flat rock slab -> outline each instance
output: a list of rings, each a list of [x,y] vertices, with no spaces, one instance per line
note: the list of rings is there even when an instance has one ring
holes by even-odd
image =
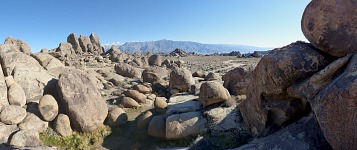
[[[176,95],[169,98],[168,103],[178,103],[187,101],[192,100],[198,99],[199,97],[195,95],[182,94],[180,95]]]
[[[169,139],[177,139],[184,138],[190,136],[197,136],[197,135],[205,133],[208,129],[207,122],[206,118],[204,118],[201,112],[187,112],[189,113],[178,114],[170,116],[166,119],[166,138]]]

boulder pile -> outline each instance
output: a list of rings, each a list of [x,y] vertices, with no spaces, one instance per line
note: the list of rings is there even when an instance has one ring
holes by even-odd
[[[304,34],[311,44],[300,42],[293,43],[285,47],[273,50],[267,55],[263,57],[255,69],[252,74],[252,78],[247,88],[247,99],[239,105],[244,121],[250,130],[252,134],[258,137],[266,136],[238,149],[254,149],[258,147],[285,149],[312,149],[329,149],[329,145],[334,149],[357,149],[357,130],[354,129],[357,125],[357,119],[355,115],[357,112],[356,94],[357,76],[356,77],[357,63],[356,38],[357,32],[355,29],[357,22],[353,16],[357,15],[357,5],[352,1],[348,0],[344,1],[330,0],[326,1],[318,0],[312,0],[306,8],[302,18],[301,25]],[[315,128],[315,131],[309,133],[309,137],[314,137],[315,143],[310,143],[310,140],[300,140],[298,141],[311,147],[294,147],[301,144],[296,144],[296,135],[308,134],[298,130],[300,123],[310,126],[308,127],[300,127],[309,130]],[[292,145],[277,145],[271,144],[275,142],[283,143],[287,142]],[[301,118],[312,112],[314,117]],[[277,134],[271,134],[278,130]],[[325,138],[327,142],[323,141]],[[287,135],[293,133],[293,135]]]

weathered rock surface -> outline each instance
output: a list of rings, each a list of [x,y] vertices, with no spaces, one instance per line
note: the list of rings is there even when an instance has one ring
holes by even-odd
[[[27,114],[26,118],[17,126],[22,130],[34,130],[38,132],[42,132],[46,130],[48,127],[48,122],[42,121],[39,117],[32,113],[27,113]]]
[[[109,112],[108,117],[108,121],[109,125],[113,126],[117,126],[125,124],[128,120],[128,117],[124,110],[121,108],[116,107],[114,108],[110,111]]]
[[[40,112],[42,117],[45,121],[49,121],[49,122],[53,120],[58,114],[59,110],[58,104],[54,97],[51,95],[44,95],[41,99],[38,106]]]
[[[42,142],[41,141],[39,137],[39,135],[37,131],[33,130],[23,130],[16,132],[12,137],[10,143],[10,145],[17,147],[33,147],[40,146]]]
[[[88,45],[92,45],[92,44],[89,37],[83,36],[85,35],[80,35],[79,39],[78,40],[81,48],[83,52],[89,52],[89,48],[90,46]]]
[[[190,71],[184,68],[181,68],[175,67],[170,74],[169,87],[171,89],[176,89],[180,91],[181,92],[188,92],[190,89],[191,85],[195,84],[194,80],[193,79],[192,75]]]
[[[202,83],[201,88],[200,86],[199,101],[203,104],[201,105],[206,106],[222,102],[229,100],[231,97],[227,89],[225,89],[221,83],[214,81],[210,81]]]
[[[8,101],[10,105],[17,105],[21,107],[23,107],[26,103],[26,96],[24,91],[20,85],[14,81],[14,80],[12,76],[9,76],[5,78],[6,84],[7,82],[8,89],[7,93],[8,97]]]
[[[181,96],[176,96],[170,97],[166,112],[166,115],[169,116],[173,114],[177,114],[189,112],[194,112],[198,111],[202,109],[201,102],[198,101],[198,96],[190,95],[179,95]]]
[[[149,86],[138,84],[139,85],[135,85],[134,84],[133,89],[138,91],[139,92],[144,94],[148,94],[152,92],[152,90],[150,86]]]
[[[150,65],[157,66],[161,66],[162,60],[161,56],[156,54],[155,54],[151,56],[150,56],[148,60],[149,64]]]
[[[154,103],[154,107],[158,109],[165,109],[168,105],[166,101],[168,100],[164,97],[156,97]]]
[[[93,46],[94,51],[93,53],[97,55],[103,54],[104,52],[104,48],[102,48],[101,43],[98,36],[94,33],[92,33],[89,37],[91,42]]]
[[[207,118],[208,124],[211,134],[212,135],[218,136],[230,134],[240,134],[245,133],[243,125],[243,119],[241,115],[239,110],[234,106],[232,106],[227,108],[221,107],[214,108],[206,111],[204,114]]]
[[[184,138],[190,136],[197,136],[197,135],[205,133],[207,130],[207,120],[202,116],[201,112],[189,112],[187,113],[186,113],[174,115],[169,116],[166,120],[166,138],[169,139],[177,139]]]
[[[115,68],[116,73],[125,77],[134,78],[141,78],[142,74],[142,70],[139,68],[137,68],[128,64],[124,63],[117,63],[114,68]]]
[[[166,129],[166,117],[163,115],[156,115],[158,116],[154,116],[151,120],[148,126],[148,135],[158,138],[165,139],[166,137],[165,131]]]
[[[223,74],[222,78],[224,82],[224,87],[228,89],[231,94],[236,95],[244,95],[247,93],[246,88],[248,85],[252,77],[253,69],[254,71],[255,66],[251,65],[245,65],[236,68],[228,72],[224,75]]]
[[[327,85],[310,101],[315,115],[322,130],[328,142],[329,142],[333,149],[357,149],[357,131],[355,127],[357,126],[357,116],[356,118],[357,110],[357,71],[357,55],[353,55],[349,63],[341,75],[340,75],[335,79]]]
[[[64,107],[66,114],[68,115],[76,130],[84,132],[91,132],[95,130],[102,125],[108,113],[108,108],[106,104],[103,100],[98,90],[94,86],[94,85],[86,75],[79,71],[73,70],[70,72],[66,72],[61,74],[58,81],[58,89],[61,97],[60,101],[60,105]]]
[[[22,52],[28,55],[31,54],[31,49],[29,45],[23,41],[19,39],[15,40],[12,36],[6,38],[4,43],[2,47],[1,45],[2,48],[1,47],[0,49],[3,49],[0,51],[3,52],[7,52],[11,51],[16,52]]]
[[[351,55],[340,58],[331,63],[323,69],[313,75],[307,79],[301,82],[296,83],[292,85],[288,88],[287,89],[288,94],[292,96],[293,97],[301,98],[305,101],[309,101],[315,97],[319,92],[335,79],[336,77],[337,76],[341,74],[341,69],[342,71],[349,62]]]
[[[43,53],[37,53],[32,55],[45,69],[49,70],[53,68],[60,67],[64,67],[64,64],[61,63],[61,61],[51,55]]]
[[[300,150],[323,149],[329,150],[331,148],[325,139],[313,115],[308,116],[303,118],[293,124],[290,125],[269,136],[257,139],[247,144],[233,150],[245,150],[268,149],[279,149]]]
[[[205,78],[206,74],[202,71],[197,71],[193,73],[192,76],[194,77]]]
[[[67,38],[67,42],[71,44],[76,54],[81,54],[83,52],[81,47],[80,46],[77,35],[75,33],[71,33]]]
[[[213,81],[217,80],[218,81],[222,81],[222,80],[221,76],[217,73],[210,72],[205,76],[204,80],[207,81]]]
[[[240,109],[245,122],[254,134],[255,135],[260,135],[267,126],[267,121],[269,124],[273,124],[280,126],[285,122],[291,119],[298,118],[304,112],[307,102],[301,99],[292,97],[287,94],[286,89],[293,84],[302,80],[308,76],[318,71],[324,67],[329,63],[329,59],[324,55],[319,53],[312,45],[301,42],[296,42],[282,48],[273,50],[267,55],[262,58],[253,73],[252,79],[247,88],[247,100],[243,101],[239,106]]]
[[[107,55],[108,53],[110,57],[109,58],[111,61],[116,62],[122,62],[123,60],[120,55],[121,53],[117,46],[112,45],[110,49],[106,52]]]
[[[150,67],[152,68],[148,68],[144,70],[142,74],[142,78],[144,82],[154,83],[158,83],[162,81],[164,77],[165,78],[169,76],[169,73],[167,69],[162,67]]]
[[[0,113],[4,107],[8,105],[9,105],[8,98],[8,89],[7,84],[6,84],[4,75],[2,69],[0,69]]]
[[[137,120],[137,127],[141,129],[147,129],[150,122],[153,117],[153,113],[150,111],[146,111],[146,112],[140,115]]]
[[[70,125],[70,120],[68,116],[64,114],[59,114],[54,123],[54,130],[62,136],[70,136],[72,133],[73,132]]]
[[[10,135],[15,132],[19,130],[20,129],[16,126],[18,125],[7,125],[0,122],[0,145],[4,143],[8,143]]]
[[[61,44],[60,42],[58,49],[57,47],[56,52],[58,52],[62,55],[64,56],[65,55],[69,55],[67,56],[74,54],[75,52],[73,48],[71,43],[63,42]]]
[[[357,25],[357,18],[354,17],[357,15],[357,6],[354,0],[345,0],[341,1],[337,0],[312,0],[305,9],[302,19],[301,23],[301,27],[303,32],[305,36],[314,46],[331,55],[338,57],[342,57],[357,52],[357,31],[355,28]]]
[[[42,97],[44,90],[44,89],[53,78],[34,58],[30,56],[20,52],[11,52],[9,53],[5,53],[1,55],[2,61],[3,66],[5,67],[4,72],[5,76],[7,76],[12,75],[17,83],[20,84],[24,91],[26,95],[27,102],[37,101]]]
[[[19,124],[22,120],[23,121],[26,116],[26,110],[23,108],[19,106],[15,105],[7,105],[0,114],[0,121],[6,124],[11,125]]]
[[[136,101],[133,99],[129,97],[123,97],[121,101],[121,104],[126,108],[135,108],[140,107],[140,104]]]
[[[124,91],[123,94],[128,97],[130,97],[139,103],[144,103],[146,100],[147,96],[141,93],[136,90],[126,90],[128,91]]]

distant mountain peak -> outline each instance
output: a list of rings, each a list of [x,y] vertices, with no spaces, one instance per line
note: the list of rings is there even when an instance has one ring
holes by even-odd
[[[129,42],[123,43],[119,42],[115,42],[107,44],[103,44],[103,46],[107,51],[113,45],[117,46],[120,50],[125,51],[130,53],[141,52],[164,53],[168,54],[169,53],[178,48],[183,50],[187,52],[192,52],[200,54],[226,53],[228,53],[234,51],[238,51],[242,53],[247,53],[255,51],[265,51],[273,49],[271,48],[258,47],[245,45],[222,44],[204,44],[196,42],[186,41],[176,41],[164,39],[155,41],[135,42]]]

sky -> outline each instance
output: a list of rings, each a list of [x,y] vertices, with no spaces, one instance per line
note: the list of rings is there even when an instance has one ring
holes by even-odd
[[[280,47],[291,43],[298,40],[306,41],[301,30],[300,23],[303,12],[310,0],[206,0],[8,0],[1,2],[0,43],[3,43],[6,37],[12,36],[16,39],[21,39],[30,45],[33,52],[37,52],[43,48],[51,49],[58,47],[59,43],[66,42],[67,36],[71,33],[81,34],[88,36],[92,33],[96,33],[100,38],[102,44],[114,42],[145,41],[152,41],[165,39],[169,40],[184,41],[191,41],[210,44],[233,44],[248,45],[262,47]]]

